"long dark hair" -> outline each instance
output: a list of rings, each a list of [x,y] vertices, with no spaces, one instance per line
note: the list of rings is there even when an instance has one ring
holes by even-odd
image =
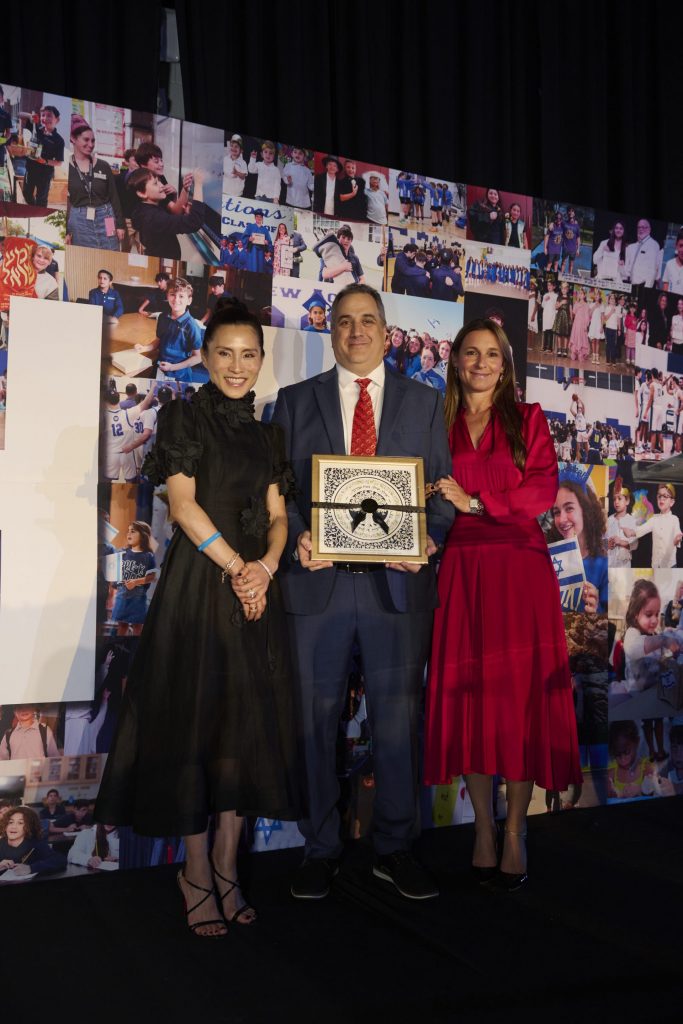
[[[615,230],[616,224],[621,224],[624,229],[624,233],[620,241],[620,256],[625,253],[627,245],[626,230],[625,224],[621,221],[617,220],[610,229],[607,247],[611,252],[615,252],[615,241],[616,243]]]
[[[487,330],[495,336],[502,355],[504,363],[502,376],[495,387],[492,401],[507,437],[515,464],[522,473],[525,469],[527,450],[522,434],[522,415],[515,398],[515,380],[513,355],[511,345],[503,328],[493,320],[488,318],[477,318],[464,325],[458,333],[452,346],[450,359],[453,371],[447,374],[445,400],[445,413],[446,425],[449,430],[455,421],[459,408],[463,401],[462,387],[456,368],[457,358],[463,344],[470,333],[481,330]]]
[[[104,860],[110,853],[110,848],[105,827],[103,823],[98,823],[95,832],[95,843],[90,856],[98,856]]]
[[[584,488],[575,480],[560,478],[559,487],[570,491],[576,498],[581,509],[583,520],[583,538],[588,556],[593,558],[605,556],[605,535],[607,526],[604,508],[594,491],[589,487]],[[563,540],[563,536],[553,523],[546,535],[548,542]]]
[[[202,344],[202,350],[207,354],[210,341],[217,330],[225,326],[249,326],[257,336],[261,352],[264,353],[264,336],[262,327],[257,317],[240,301],[229,296],[225,296],[218,299],[215,311],[208,322]]]
[[[387,328],[387,334],[390,344],[387,354],[395,359],[398,373],[404,373],[405,369],[405,364],[409,354],[407,348],[407,342],[406,331],[398,325],[392,325]],[[402,336],[401,347],[395,348],[391,342],[392,336],[395,330],[400,331]]]
[[[149,524],[143,521],[135,520],[130,523],[130,525],[140,536],[140,545],[143,552],[151,552],[151,528]]]
[[[500,196],[500,190],[494,187],[491,186],[487,187],[484,195],[480,203],[488,209],[495,210],[501,212],[503,211]],[[494,206],[489,202],[488,193],[491,191],[495,191],[498,195],[498,203]]]

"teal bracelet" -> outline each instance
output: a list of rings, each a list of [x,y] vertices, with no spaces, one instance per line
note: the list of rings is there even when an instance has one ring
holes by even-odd
[[[222,532],[218,531],[197,546],[197,551],[201,552],[217,539],[222,537]]]

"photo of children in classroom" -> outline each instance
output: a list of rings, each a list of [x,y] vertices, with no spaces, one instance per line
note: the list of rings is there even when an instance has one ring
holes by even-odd
[[[193,264],[218,261],[223,180],[223,130],[175,119],[95,102],[4,86],[0,100],[5,131],[0,170],[1,194],[14,203],[31,207],[37,217],[51,217],[62,231],[62,240],[68,244],[117,252],[134,252],[158,257],[183,258]]]

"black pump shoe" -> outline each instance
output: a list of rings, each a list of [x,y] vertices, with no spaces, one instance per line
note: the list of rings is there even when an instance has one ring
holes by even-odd
[[[528,883],[528,875],[525,873],[514,874],[496,870],[490,879],[482,882],[491,891],[506,894],[518,891]]]
[[[482,883],[491,891],[504,894],[518,891],[528,883],[528,875],[526,871],[519,873],[511,873],[496,869],[491,878]],[[505,827],[504,832],[525,839],[527,835],[526,829],[522,832],[515,832]]]

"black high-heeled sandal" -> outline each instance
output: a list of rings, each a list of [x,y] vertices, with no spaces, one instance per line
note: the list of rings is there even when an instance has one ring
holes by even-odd
[[[227,933],[226,922],[224,918],[201,921],[190,923],[189,918],[209,897],[216,894],[215,887],[210,889],[198,885],[187,878],[182,867],[177,873],[177,882],[184,904],[188,927],[192,933],[201,938],[217,938],[224,937]],[[181,878],[189,887],[205,894],[201,899],[191,907],[188,907],[188,901],[181,884]],[[198,934],[197,929],[211,925],[218,925],[225,930],[212,934]]]
[[[236,910],[230,918],[223,917],[226,923],[234,923],[238,922],[244,925],[249,925],[253,924],[258,920],[257,910],[246,901],[243,906]],[[216,868],[212,861],[212,868],[214,875],[228,886],[224,894],[217,892],[221,907],[223,910],[223,902],[236,888],[243,895],[239,881],[234,881],[222,875]],[[240,921],[241,916],[251,911],[254,915],[249,921]]]
[[[489,882],[486,883],[487,887],[493,891],[504,893],[511,893],[517,891],[527,884],[529,875],[525,872],[519,873],[509,873],[498,869]],[[521,832],[517,832],[509,829],[505,825],[504,832],[508,834],[526,839],[527,835],[527,829]]]
[[[493,821],[492,825],[494,833],[494,844],[496,852],[496,866],[487,867],[482,867],[471,865],[471,870],[475,879],[480,885],[485,884],[490,881],[498,873],[498,864],[500,860],[502,846],[501,833],[497,824]]]

